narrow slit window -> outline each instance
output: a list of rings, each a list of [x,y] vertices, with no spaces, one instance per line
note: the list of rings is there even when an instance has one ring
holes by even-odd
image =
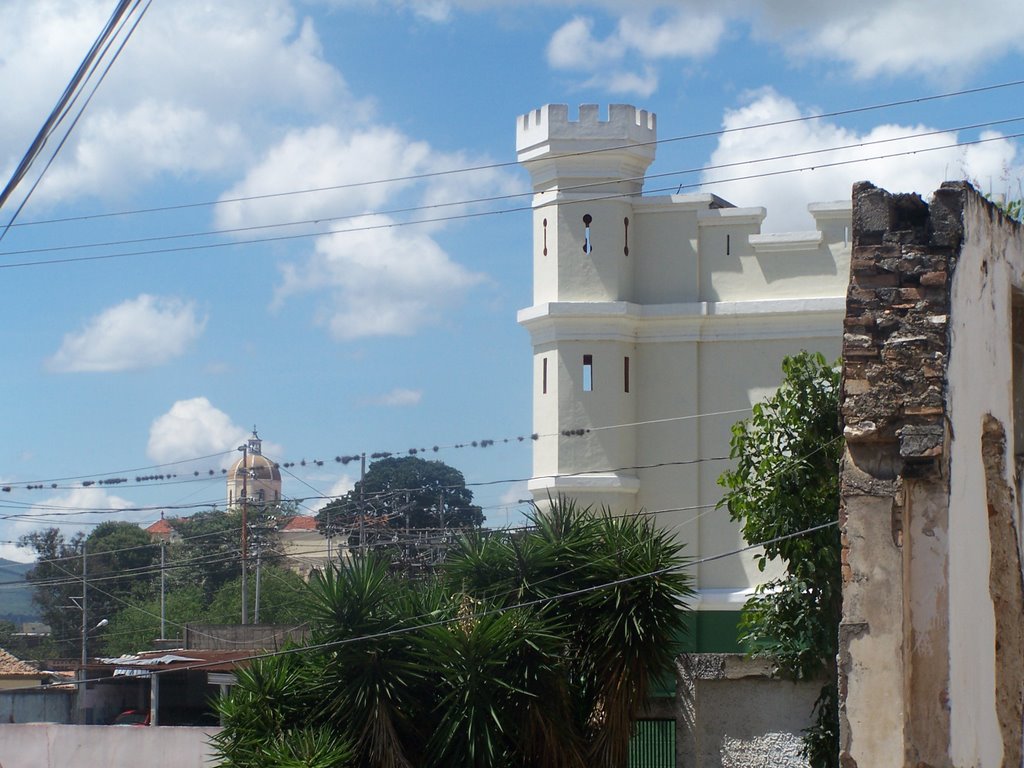
[[[630,221],[628,217],[623,218],[624,232],[624,245],[623,250],[624,256],[629,257],[629,227]]]
[[[591,226],[593,219],[590,214],[583,215],[584,231],[583,253],[590,254],[593,250],[591,235]]]
[[[548,390],[548,360],[546,357],[542,359],[542,394],[547,394]]]
[[[593,391],[593,357],[590,353],[583,355],[583,391],[588,392]]]
[[[726,255],[731,255],[731,235],[727,234],[726,237]]]
[[[543,255],[546,256],[548,255],[547,239],[547,232],[548,222],[545,217],[542,222],[543,236]]]
[[[624,358],[623,372],[624,382],[624,393],[630,393],[630,358],[626,355]]]

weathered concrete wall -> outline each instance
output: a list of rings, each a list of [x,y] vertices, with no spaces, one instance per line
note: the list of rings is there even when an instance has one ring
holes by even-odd
[[[76,691],[72,689],[39,688],[0,692],[0,723],[34,723],[38,722],[73,723]]]
[[[917,195],[893,195],[865,183],[854,186],[853,247],[845,324],[842,415],[847,446],[843,464],[841,520],[844,550],[844,609],[839,645],[843,765],[941,765],[948,752],[949,728],[945,701],[948,684],[946,573],[948,542],[946,458],[945,375],[948,352],[949,278],[959,251],[963,188],[940,190],[931,210]]]
[[[677,765],[689,768],[798,768],[808,764],[801,756],[803,730],[811,724],[811,713],[821,687],[821,681],[796,683],[771,677],[769,665],[764,661],[750,660],[737,654],[685,654],[679,658],[680,688],[677,695]]]
[[[1024,428],[1024,377],[1015,368],[1013,318],[1024,271],[1024,255],[1019,226],[1007,220],[965,183],[948,183],[927,204],[915,195],[894,195],[864,183],[854,187],[853,248],[844,340],[843,418],[847,447],[842,472],[844,611],[840,640],[841,760],[845,768],[876,766],[982,766],[1021,765],[1024,632],[1020,626],[1024,603],[1020,554],[1020,514],[1014,456],[1024,445],[1012,446],[1006,436]]]
[[[86,726],[43,724],[8,725],[0,725],[0,765],[4,768],[138,768],[203,768],[213,765],[209,739],[216,729],[185,728]]]
[[[1024,380],[1014,365],[1014,309],[1024,285],[1024,243],[1020,226],[1005,219],[991,204],[972,192],[966,195],[962,213],[963,243],[951,290],[948,420],[952,437],[950,452],[950,551],[949,572],[951,761],[956,765],[998,766],[1021,765],[1020,676],[1022,653],[1019,632],[1022,613],[1019,544],[1019,498],[1014,499],[1020,480],[1014,455],[1022,453],[1024,445],[1014,445],[1009,436],[1020,433],[1024,418],[1018,395]]]

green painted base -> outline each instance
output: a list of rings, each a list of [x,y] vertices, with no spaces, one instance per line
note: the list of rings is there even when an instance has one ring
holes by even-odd
[[[681,651],[685,653],[746,653],[747,649],[738,641],[738,625],[741,615],[741,611],[695,611],[688,614],[686,634],[680,641]],[[675,676],[670,679],[655,681],[653,685],[653,697],[673,697],[675,693]]]
[[[684,652],[711,653],[744,653],[748,650],[738,641],[738,625],[741,615],[741,611],[693,611],[688,618],[688,631],[682,642]]]

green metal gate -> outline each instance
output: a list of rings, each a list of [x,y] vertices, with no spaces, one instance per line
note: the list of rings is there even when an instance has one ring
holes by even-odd
[[[639,720],[635,722],[629,748],[629,768],[676,768],[675,752],[675,740],[676,724],[674,720]]]

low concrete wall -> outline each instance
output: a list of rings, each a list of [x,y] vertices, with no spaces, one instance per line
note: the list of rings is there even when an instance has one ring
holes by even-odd
[[[76,693],[73,689],[40,688],[24,689],[13,691],[0,691],[0,723],[36,723],[40,722],[57,723],[72,723]]]
[[[213,753],[209,743],[210,737],[218,728],[81,726],[40,723],[36,724],[0,724],[0,768],[141,768],[208,768],[213,765]]]
[[[794,682],[771,677],[768,663],[735,654],[684,654],[678,659],[680,688],[676,705],[681,716],[677,723],[677,765],[689,768],[799,768],[807,765],[800,755],[802,747],[802,731],[810,725],[813,707],[821,688],[821,682]]]

